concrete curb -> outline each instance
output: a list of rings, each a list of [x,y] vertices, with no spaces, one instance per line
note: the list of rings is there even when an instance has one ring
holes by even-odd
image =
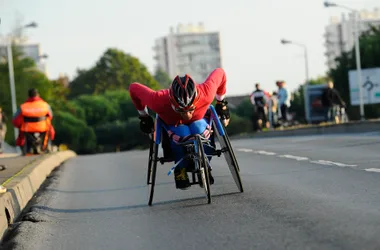
[[[282,137],[291,136],[319,135],[326,134],[344,134],[348,133],[350,134],[359,133],[376,132],[380,132],[380,120],[375,120],[373,121],[352,122],[341,124],[335,124],[315,126],[311,126],[307,127],[290,129],[270,131],[260,133],[244,134],[231,136],[231,140],[237,139],[256,138]]]
[[[39,188],[49,174],[57,167],[65,161],[76,156],[75,152],[68,150],[66,151],[58,152],[48,155],[41,160],[34,164],[27,166],[15,176],[6,184],[7,192],[1,195],[0,196],[0,238],[2,238],[10,224],[14,222]]]

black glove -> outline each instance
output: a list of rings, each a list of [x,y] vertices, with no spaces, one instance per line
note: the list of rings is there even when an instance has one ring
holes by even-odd
[[[140,128],[142,132],[149,134],[154,132],[154,122],[152,117],[148,115],[146,116],[139,116],[140,122]]]
[[[217,113],[219,117],[220,115],[220,120],[223,120],[230,119],[230,115],[229,110],[227,105],[228,103],[225,99],[221,101],[217,101],[215,108],[215,109]]]

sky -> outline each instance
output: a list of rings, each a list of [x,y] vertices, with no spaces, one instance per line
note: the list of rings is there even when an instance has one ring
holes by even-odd
[[[275,81],[279,79],[285,80],[289,89],[294,91],[305,79],[305,62],[302,48],[294,45],[282,45],[279,40],[286,39],[305,44],[308,49],[310,78],[325,74],[327,70],[323,35],[330,16],[339,16],[347,11],[339,8],[325,8],[322,0],[236,0],[232,1],[210,0],[132,0],[67,0],[63,1],[53,0],[0,0],[0,35],[3,36],[9,33],[19,19],[24,24],[34,21],[38,23],[38,27],[25,31],[30,42],[40,43],[42,54],[46,53],[50,57],[46,60],[49,79],[58,78],[60,72],[65,73],[72,79],[75,75],[78,68],[91,68],[106,49],[112,47],[117,48],[138,58],[152,74],[154,69],[153,48],[155,39],[168,34],[170,27],[180,23],[185,24],[203,22],[207,31],[220,31],[222,64],[227,76],[227,95],[237,95],[251,93],[256,82],[260,82],[263,89],[270,91],[276,89]],[[371,10],[375,7],[380,7],[378,0],[337,0],[334,2],[356,9],[366,9]]]

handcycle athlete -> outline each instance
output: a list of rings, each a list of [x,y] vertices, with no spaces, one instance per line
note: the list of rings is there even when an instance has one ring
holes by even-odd
[[[129,90],[132,101],[139,113],[140,124],[140,128],[144,133],[151,134],[154,130],[154,119],[149,115],[147,107],[156,113],[169,129],[168,132],[163,134],[162,149],[163,147],[164,158],[172,158],[176,163],[182,159],[185,153],[182,146],[177,144],[188,140],[190,135],[198,134],[208,139],[214,143],[214,134],[209,125],[205,116],[208,109],[216,97],[216,101],[215,109],[224,126],[228,126],[230,115],[225,97],[226,91],[226,74],[222,68],[216,68],[202,84],[196,84],[192,78],[187,74],[184,76],[176,76],[168,89],[155,91],[142,84],[135,82],[130,85]],[[180,162],[177,166],[174,171],[175,184],[177,189],[186,189],[191,186],[187,172],[187,170],[192,168],[193,162],[189,160]],[[215,183],[210,169],[209,174],[210,184]],[[204,146],[206,154],[213,148]]]

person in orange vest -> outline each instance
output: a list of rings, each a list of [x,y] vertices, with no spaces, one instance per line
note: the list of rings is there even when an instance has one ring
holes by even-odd
[[[52,124],[53,114],[52,110],[49,104],[40,97],[37,89],[33,88],[28,90],[28,94],[29,98],[20,107],[15,114],[12,121],[13,125],[19,129],[19,135],[16,141],[16,146],[22,147],[25,143],[25,137],[24,133],[40,133],[47,132],[51,141],[55,139],[55,132],[54,128]]]

